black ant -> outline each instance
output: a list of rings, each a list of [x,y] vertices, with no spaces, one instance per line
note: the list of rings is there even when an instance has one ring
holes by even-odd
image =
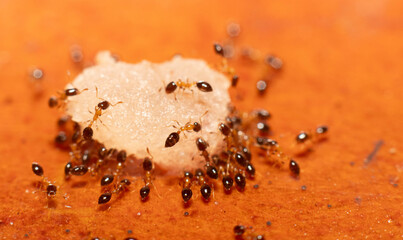
[[[93,133],[92,125],[98,120],[100,116],[102,116],[103,111],[107,110],[110,106],[114,106],[124,102],[120,101],[114,104],[112,104],[106,100],[99,98],[99,99],[103,100],[96,105],[98,106],[95,106],[95,112],[92,120],[90,120],[90,122],[88,126],[83,130],[83,136],[85,140],[89,140],[92,139]],[[98,89],[96,86],[96,95],[98,99]]]
[[[189,132],[193,130],[195,132],[199,132],[202,128],[201,124],[198,122],[191,123],[190,121],[185,124],[184,126],[180,126],[180,125],[179,122],[176,121],[176,123],[181,127],[179,127],[178,131],[174,132],[171,133],[167,138],[165,143],[165,147],[173,147],[180,139],[180,133],[185,131]],[[201,118],[209,111],[206,111],[200,118],[200,122],[201,122]],[[175,126],[174,126],[172,127],[177,127]]]
[[[41,188],[45,189],[47,193],[47,197],[50,198],[55,196],[57,191],[57,186],[56,186],[49,181],[43,176],[44,172],[42,167],[37,163],[33,162],[35,163],[32,163],[32,170],[34,174],[40,177],[42,177]]]
[[[75,96],[80,94],[83,92],[88,90],[88,88],[82,89],[84,90],[79,90],[76,88],[71,88],[67,89],[63,90],[65,91],[60,91],[56,94],[58,94],[57,98],[56,96],[49,97],[48,103],[49,107],[53,108],[54,107],[60,107],[64,106],[68,97]]]
[[[213,90],[213,89],[209,83],[204,81],[194,82],[190,83],[188,82],[184,82],[181,80],[177,80],[179,81],[172,81],[167,84],[165,88],[166,93],[168,94],[173,93],[179,86],[179,89],[192,89],[190,88],[196,85],[196,86],[200,91],[205,92],[212,92]]]
[[[98,200],[98,204],[103,204],[108,203],[111,199],[113,194],[121,194],[122,192],[127,190],[129,185],[131,184],[130,180],[126,179],[124,179],[119,182],[119,183],[115,185],[114,190],[111,192],[102,193]]]
[[[151,180],[152,175],[153,165],[152,161],[153,157],[150,152],[148,148],[147,149],[147,153],[151,156],[149,157],[145,157],[142,164],[143,169],[145,173],[144,182],[145,182],[145,186],[140,189],[140,196],[143,201],[147,199],[149,195],[150,191],[150,189],[149,185],[151,185],[151,184],[155,187],[152,182],[152,178]]]

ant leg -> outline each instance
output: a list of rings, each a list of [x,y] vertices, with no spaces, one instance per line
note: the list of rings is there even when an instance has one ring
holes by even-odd
[[[104,124],[100,118],[98,118],[98,119],[104,127],[108,129],[109,130],[111,129],[106,125]]]
[[[123,102],[124,101],[120,101],[114,104],[110,104],[111,106],[115,106],[119,104],[122,104]]]
[[[156,192],[157,196],[161,199],[162,199],[161,194],[160,196],[159,192],[153,182],[150,183],[153,185],[153,186]]]
[[[149,148],[147,146],[146,150],[147,152],[151,157],[153,160],[153,157],[151,153],[150,152]]]
[[[101,99],[99,100],[105,101],[105,99],[99,97],[98,94],[98,90],[97,86],[95,86],[96,92],[96,98]]]
[[[214,201],[215,199],[215,193],[214,188],[214,184],[211,184],[212,193],[212,197]]]

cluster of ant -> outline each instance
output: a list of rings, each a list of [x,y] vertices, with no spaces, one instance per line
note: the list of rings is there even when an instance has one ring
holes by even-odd
[[[205,160],[204,169],[196,169],[194,173],[185,171],[182,181],[182,198],[185,203],[189,202],[193,194],[193,190],[196,186],[200,187],[200,192],[204,200],[208,201],[214,189],[214,181],[220,180],[226,193],[232,190],[235,183],[237,189],[242,192],[246,185],[246,179],[253,179],[255,175],[255,168],[251,161],[252,157],[251,148],[257,146],[260,150],[259,154],[264,156],[272,162],[280,166],[289,161],[289,168],[293,175],[298,177],[300,172],[299,165],[281,150],[277,142],[267,137],[271,131],[267,121],[271,116],[269,112],[262,110],[254,111],[250,113],[241,113],[230,107],[230,115],[221,123],[217,126],[223,137],[225,143],[225,149],[219,153],[212,153],[208,151],[209,145],[202,137],[195,138],[195,144],[198,150]],[[126,150],[108,149],[102,144],[93,139],[93,125],[109,107],[123,102],[113,104],[106,100],[102,99],[95,107],[94,115],[85,128],[81,130],[80,125],[72,121],[70,117],[63,117],[59,119],[58,124],[60,131],[55,140],[57,146],[69,150],[71,160],[64,166],[65,178],[68,179],[72,176],[81,176],[88,174],[100,177],[101,194],[97,203],[102,204],[109,203],[114,195],[119,195],[128,190],[131,183],[125,176],[124,169],[128,158],[136,159],[133,155],[127,156]],[[178,88],[182,90],[196,88],[202,92],[213,92],[211,85],[205,81],[193,82],[184,82],[179,80],[170,82],[165,87],[166,94],[174,93]],[[147,149],[149,156],[142,159],[142,166],[144,174],[144,185],[140,190],[140,196],[143,201],[147,199],[150,193],[150,188],[152,184],[152,173],[154,169],[151,152]],[[296,139],[296,143],[300,145],[303,150],[308,150],[313,143],[319,141],[327,131],[327,127],[321,126],[314,132],[301,132]],[[198,132],[202,129],[201,122],[188,122],[169,135],[165,142],[165,148],[174,147],[180,139],[180,134],[186,131]],[[65,106],[69,97],[76,96],[89,89],[69,88],[50,98],[48,103],[51,108],[56,107],[60,108]],[[232,80],[232,86],[235,87],[239,79],[233,68],[229,67],[225,57],[223,47],[219,44],[214,44],[214,51],[223,58],[220,70],[229,75]],[[42,185],[50,198],[56,194],[57,187],[44,179]],[[33,172],[39,176],[43,176],[43,169],[37,163],[33,163]],[[98,88],[96,92],[98,99]]]
[[[94,114],[88,125],[81,131],[79,124],[72,121],[70,117],[63,117],[59,119],[58,124],[60,131],[55,140],[57,146],[69,150],[71,159],[65,166],[65,175],[67,180],[72,176],[82,176],[88,173],[94,176],[98,176],[102,173],[108,173],[103,175],[100,181],[102,192],[97,203],[102,204],[109,202],[114,194],[118,195],[126,191],[131,183],[129,179],[123,178],[124,174],[123,172],[127,158],[136,158],[133,156],[127,156],[126,150],[108,149],[104,146],[93,139],[93,131],[92,126],[110,106],[114,106],[123,102],[118,102],[113,104],[106,100],[102,100],[96,105]],[[211,92],[213,90],[210,84],[204,81],[194,82],[184,82],[179,80],[168,83],[165,88],[167,94],[175,92],[178,88],[183,90],[190,89],[194,86],[202,92]],[[146,149],[150,157],[144,157],[142,165],[144,172],[144,186],[140,190],[140,196],[142,200],[146,200],[150,192],[150,185],[152,185],[152,172],[154,168],[150,151]],[[51,96],[48,102],[49,107],[54,108],[61,108],[65,107],[69,97],[77,96],[83,92],[88,90],[87,88],[80,90],[76,88],[71,88],[58,92],[58,96]],[[179,132],[193,129],[196,131],[200,130],[201,126],[196,124],[191,126],[187,125],[179,128],[179,131],[170,135],[169,140],[167,140],[166,147],[175,145],[179,140]],[[43,169],[36,162],[35,164],[38,168]],[[96,87],[96,94],[98,99],[98,90]],[[40,174],[34,170],[34,174]]]
[[[98,200],[98,204],[104,204],[110,202],[113,195],[118,196],[128,190],[131,183],[131,181],[125,177],[124,169],[128,160],[136,158],[132,155],[127,155],[125,150],[118,150],[113,148],[108,149],[103,145],[92,139],[93,131],[91,127],[96,120],[111,104],[104,100],[97,105],[94,117],[87,126],[81,131],[79,125],[72,121],[70,117],[63,117],[59,119],[58,123],[60,131],[55,140],[57,146],[69,150],[71,159],[65,166],[64,172],[66,180],[71,178],[71,176],[83,176],[88,173],[94,176],[100,176],[100,184],[102,193]],[[142,166],[144,173],[144,185],[140,191],[141,200],[146,200],[150,191],[150,186],[152,183],[153,157],[147,148],[150,157],[145,157],[142,162]]]

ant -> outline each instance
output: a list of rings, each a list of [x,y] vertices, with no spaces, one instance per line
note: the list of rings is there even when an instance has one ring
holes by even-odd
[[[196,85],[196,86],[200,91],[205,92],[212,92],[213,90],[213,89],[209,83],[204,81],[195,82],[189,83],[188,81],[186,82],[181,81],[183,80],[179,80],[177,81],[172,81],[167,84],[165,88],[166,93],[169,94],[174,92],[177,88],[185,90],[186,89],[192,89],[190,88]]]
[[[33,162],[35,163],[32,163],[32,170],[34,174],[40,177],[42,177],[42,181],[40,185],[42,187],[40,188],[46,189],[48,199],[54,197],[56,194],[57,190],[57,186],[54,185],[43,176],[44,172],[42,167],[37,163]]]
[[[117,152],[116,158],[117,162],[117,167],[115,173],[116,174],[122,173],[121,172],[124,167],[125,162],[127,158],[127,154],[125,150],[120,150],[122,151]],[[110,152],[110,155],[114,153]]]
[[[196,178],[199,185],[201,186],[200,189],[201,194],[205,201],[209,201],[208,200],[210,197],[212,189],[206,180],[205,176],[204,178],[204,174],[203,170],[199,169],[198,168],[195,172]]]
[[[142,164],[143,169],[145,173],[144,182],[145,182],[145,186],[140,189],[140,196],[142,200],[143,201],[147,199],[149,195],[150,191],[150,189],[149,185],[151,184],[155,187],[153,183],[152,182],[151,176],[152,176],[153,165],[152,161],[153,157],[150,152],[148,148],[147,149],[147,153],[151,156],[149,157],[145,157]]]
[[[92,139],[93,133],[92,125],[99,119],[102,122],[99,118],[101,116],[102,116],[103,111],[107,110],[110,106],[114,106],[124,102],[120,101],[114,104],[112,104],[106,100],[103,99],[98,97],[98,89],[96,86],[96,97],[102,100],[102,101],[97,104],[97,106],[95,106],[95,112],[92,120],[90,120],[90,122],[88,126],[83,130],[83,136],[85,140],[89,140]]]
[[[183,184],[183,188],[181,193],[184,201],[186,203],[190,200],[193,194],[192,190],[191,189],[193,174],[190,172],[185,172],[184,175]]]
[[[100,195],[99,199],[98,200],[98,204],[104,204],[108,203],[111,199],[113,194],[120,194],[128,189],[128,187],[131,183],[130,180],[126,179],[124,179],[114,186],[114,190],[110,192],[106,192]],[[102,185],[102,182],[101,183]]]
[[[299,147],[297,154],[303,154],[307,152],[311,148],[314,143],[319,142],[325,139],[327,134],[328,128],[327,126],[318,126],[315,131],[311,131],[305,132],[303,131],[298,134],[296,138],[296,143]]]
[[[184,126],[180,126],[180,125],[180,123],[176,121],[176,123],[181,127],[179,127],[178,131],[174,132],[173,132],[168,136],[166,140],[165,145],[166,148],[171,147],[173,147],[180,139],[180,133],[185,131],[189,132],[193,130],[194,132],[198,132],[201,131],[202,127],[200,123],[198,122],[191,123],[190,121],[185,124]],[[201,116],[199,121],[201,122],[201,118],[205,115],[206,115],[208,111],[207,111]],[[172,126],[175,127],[176,129],[176,126]]]
[[[222,62],[220,68],[221,71],[230,76],[231,80],[231,85],[232,87],[236,87],[239,80],[239,76],[235,74],[235,72],[234,68],[228,66],[228,63],[223,46],[217,43],[215,43],[214,46],[214,50],[216,54],[221,56],[222,58]]]
[[[279,145],[277,141],[268,138],[260,137],[256,137],[256,141],[255,146],[259,147],[269,159],[273,164],[275,166],[280,167],[285,164],[285,162],[290,160],[291,159],[288,155],[283,152]]]
[[[68,89],[63,90],[65,91],[60,91],[56,94],[58,94],[58,97],[54,96],[50,97],[48,101],[48,104],[50,108],[59,107],[59,108],[65,105],[68,97],[75,96],[80,94],[83,92],[88,90],[88,88],[82,89],[84,90],[79,90],[76,88],[70,88]]]
[[[202,152],[202,155],[205,159],[208,164],[209,160],[209,154],[206,150],[209,145],[203,138],[200,137],[196,139],[196,145],[198,149],[198,150]]]

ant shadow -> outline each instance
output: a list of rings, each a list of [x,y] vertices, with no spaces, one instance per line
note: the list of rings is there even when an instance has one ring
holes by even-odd
[[[76,182],[71,185],[72,188],[83,188],[87,186],[88,182],[86,181],[78,181],[80,182]]]
[[[186,202],[183,202],[183,206],[186,210],[187,209],[191,207],[193,201],[191,200],[190,200]]]
[[[232,188],[228,189],[224,189],[224,192],[227,196],[228,195],[232,194]]]
[[[53,199],[48,199],[47,204],[47,208],[52,209],[56,209],[58,204],[56,203],[58,202]]]

